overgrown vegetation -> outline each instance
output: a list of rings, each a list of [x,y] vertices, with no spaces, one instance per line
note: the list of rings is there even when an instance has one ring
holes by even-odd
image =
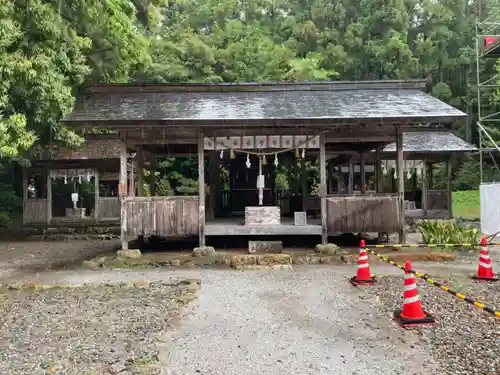
[[[72,110],[77,92],[83,84],[93,82],[218,82],[288,80],[351,80],[427,78],[427,92],[471,114],[468,124],[457,123],[454,130],[460,135],[475,140],[475,57],[473,24],[479,10],[482,17],[493,4],[493,0],[465,2],[461,0],[435,1],[414,0],[410,1],[348,0],[337,2],[328,0],[290,1],[249,0],[244,2],[229,0],[106,0],[0,0],[0,163],[9,170],[12,162],[40,156],[48,145],[78,145],[83,138],[59,122],[61,117]],[[167,161],[157,178],[160,191],[190,191],[195,189],[189,160],[174,174],[181,161]],[[12,173],[0,174],[0,213],[9,217],[18,209],[17,198],[21,195],[19,183],[12,183]],[[471,157],[457,161],[454,188],[462,190],[478,188],[478,159]],[[278,184],[285,187],[295,172],[291,166],[278,177]],[[491,77],[496,68],[492,62],[485,65],[480,73],[485,79]],[[491,179],[500,177],[495,169],[485,163],[485,169]],[[434,177],[437,186],[445,184],[439,166]],[[493,105],[497,96],[489,96],[483,100]],[[313,188],[316,176],[313,172],[309,181]]]
[[[480,239],[480,231],[476,228],[461,227],[453,220],[420,220],[417,224],[419,230],[422,234],[424,242],[428,244],[446,245],[447,244],[472,244],[470,245],[478,244]]]

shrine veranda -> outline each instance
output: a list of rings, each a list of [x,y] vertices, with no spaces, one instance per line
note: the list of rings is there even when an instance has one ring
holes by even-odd
[[[358,82],[199,84],[158,85],[108,84],[88,86],[79,97],[75,111],[63,121],[76,128],[104,128],[114,133],[88,136],[83,147],[77,150],[57,149],[49,156],[33,161],[31,167],[24,170],[23,221],[25,225],[58,226],[120,225],[123,249],[133,237],[151,235],[176,238],[198,236],[200,246],[204,246],[206,236],[235,235],[316,235],[325,244],[331,235],[353,232],[398,232],[402,243],[405,239],[405,218],[447,218],[452,216],[451,197],[451,160],[459,153],[476,151],[475,147],[454,136],[449,130],[452,123],[465,118],[464,113],[424,93],[424,81],[364,81]],[[198,160],[198,187],[196,192],[176,191],[174,196],[157,196],[154,174],[158,161],[164,156],[175,157],[196,156]],[[300,193],[276,189],[276,167],[296,161],[319,160],[319,192],[312,194],[303,168]],[[447,163],[448,185],[446,190],[434,189],[431,164]],[[78,196],[80,181],[94,184],[94,193]],[[228,171],[228,188],[221,183],[221,167]],[[392,175],[390,188],[383,187],[382,175]],[[405,179],[410,182],[411,189],[405,189]]]

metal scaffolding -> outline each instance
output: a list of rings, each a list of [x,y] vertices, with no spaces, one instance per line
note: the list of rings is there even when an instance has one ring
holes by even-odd
[[[477,105],[477,127],[479,139],[480,161],[480,182],[483,183],[483,153],[488,152],[497,168],[499,168],[491,152],[493,150],[500,152],[500,148],[488,132],[487,128],[495,123],[500,123],[500,109],[496,106],[489,102],[481,103],[487,91],[492,94],[500,88],[500,73],[496,68],[491,69],[491,65],[495,65],[496,60],[500,58],[500,6],[487,10],[486,18],[477,22],[475,26],[476,58]],[[490,63],[490,67],[485,66]]]

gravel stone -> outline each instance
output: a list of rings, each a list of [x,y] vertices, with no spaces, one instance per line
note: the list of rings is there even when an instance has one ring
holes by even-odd
[[[167,285],[160,282],[151,282],[141,287],[130,284],[104,285],[87,285],[81,288],[66,288],[49,289],[42,292],[30,290],[0,290],[0,374],[5,375],[34,375],[51,373],[62,374],[114,374],[118,373],[143,374],[159,374],[165,366],[160,360],[169,358],[170,345],[161,345],[160,336],[165,340],[166,334],[171,327],[171,322],[181,310],[177,309],[179,299],[195,284],[185,284],[178,286]]]

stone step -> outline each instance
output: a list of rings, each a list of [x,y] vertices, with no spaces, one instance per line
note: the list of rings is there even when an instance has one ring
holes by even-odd
[[[282,241],[248,241],[248,250],[250,254],[270,253],[279,254],[283,253],[283,245]]]

